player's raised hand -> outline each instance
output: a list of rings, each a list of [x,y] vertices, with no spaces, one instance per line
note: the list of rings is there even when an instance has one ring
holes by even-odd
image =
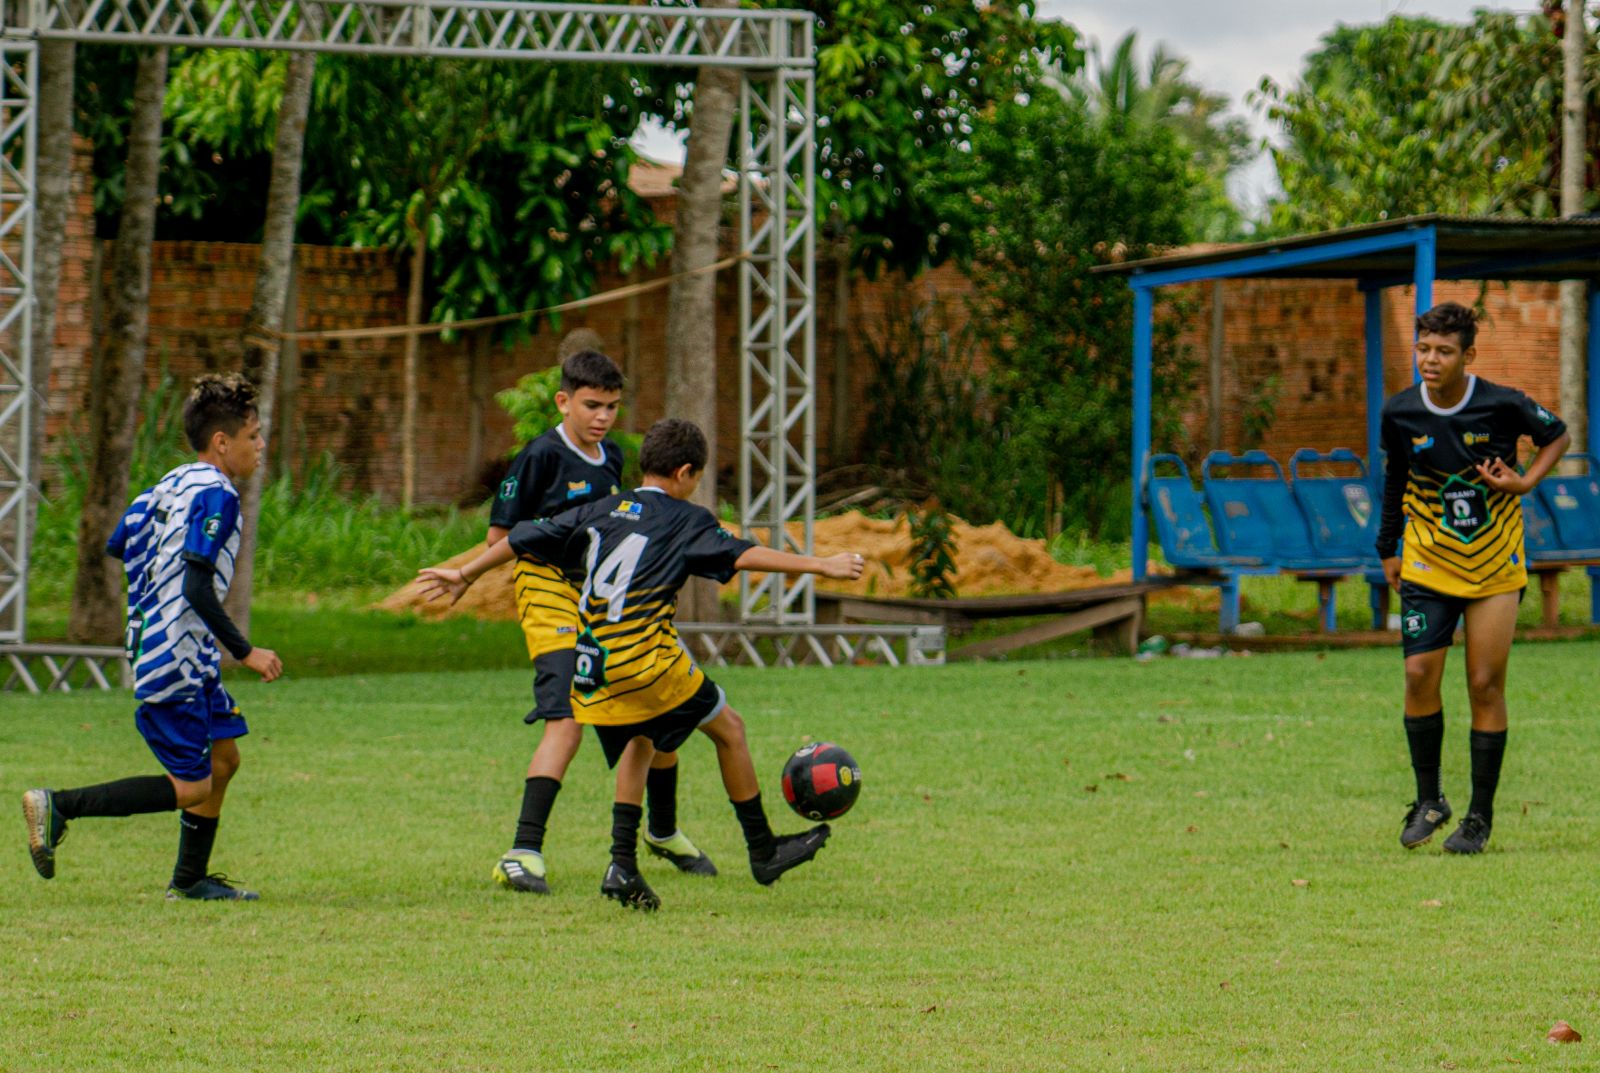
[[[445,567],[432,567],[419,570],[418,579],[421,592],[429,603],[448,595],[450,598],[450,606],[456,603],[470,586],[471,582],[460,569]]]
[[[1507,465],[1503,459],[1497,457],[1484,462],[1477,463],[1476,468],[1480,476],[1490,487],[1502,492],[1519,495],[1526,494],[1532,486],[1523,475],[1517,472],[1514,468]]]
[[[856,553],[841,553],[822,559],[822,576],[844,580],[857,580],[864,570],[864,557]]]
[[[264,682],[271,682],[281,676],[283,669],[282,661],[274,651],[255,646],[241,662],[243,666],[259,674]]]

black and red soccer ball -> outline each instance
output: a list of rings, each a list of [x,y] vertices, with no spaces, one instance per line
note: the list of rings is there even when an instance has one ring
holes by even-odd
[[[861,785],[861,768],[847,751],[830,741],[807,744],[795,752],[785,764],[782,776],[782,787],[785,799],[793,810],[803,817],[816,821],[831,819],[842,815],[853,806],[859,796]]]

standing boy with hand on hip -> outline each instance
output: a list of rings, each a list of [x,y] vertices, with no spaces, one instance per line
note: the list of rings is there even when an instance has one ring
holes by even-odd
[[[220,681],[220,646],[269,683],[283,672],[277,654],[247,642],[223,609],[240,540],[238,483],[254,474],[265,448],[252,384],[236,375],[199,377],[183,408],[184,433],[199,459],[175,469],[133,501],[108,542],[107,552],[123,562],[128,582],[128,650],[135,675],[136,725],[168,775],[134,777],[73,790],[31,789],[22,796],[30,852],[37,871],[48,880],[55,875],[55,852],[69,821],[90,816],[120,817],[183,808],[178,858],[167,894],[168,899],[257,900],[258,894],[232,886],[223,875],[207,874],[226,789],[241,763],[237,742],[249,727]]]
[[[1444,727],[1440,686],[1456,625],[1465,619],[1467,681],[1471,711],[1471,800],[1466,817],[1443,844],[1448,853],[1475,854],[1484,851],[1492,830],[1494,800],[1507,739],[1506,670],[1520,601],[1527,579],[1520,497],[1530,492],[1557,462],[1571,439],[1560,419],[1516,389],[1494,384],[1466,372],[1475,357],[1476,316],[1457,303],[1443,303],[1417,318],[1415,356],[1419,382],[1389,399],[1382,411],[1381,434],[1387,458],[1378,551],[1389,585],[1400,594],[1405,676],[1404,720],[1417,788],[1399,840],[1408,849],[1425,843],[1453,814],[1438,779]],[[1518,439],[1528,435],[1538,451],[1523,474],[1515,470]]]

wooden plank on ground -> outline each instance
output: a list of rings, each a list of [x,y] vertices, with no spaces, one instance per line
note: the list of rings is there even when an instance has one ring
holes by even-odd
[[[1124,596],[1084,610],[1071,613],[1004,636],[970,644],[955,650],[948,655],[950,659],[970,659],[991,657],[1086,630],[1142,615],[1143,605],[1141,596]]]

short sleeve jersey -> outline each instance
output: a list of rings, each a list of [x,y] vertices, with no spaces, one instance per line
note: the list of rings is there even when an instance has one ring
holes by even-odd
[[[738,558],[754,545],[729,533],[706,508],[675,499],[658,490],[644,487],[543,521],[518,524],[510,534],[511,547],[519,553],[582,572],[577,672],[574,677],[573,712],[580,723],[627,726],[665,714],[694,695],[705,677],[684,648],[673,621],[679,591],[691,575],[725,582],[734,575]]]
[[[617,493],[620,489],[623,460],[621,449],[608,439],[599,443],[602,458],[598,461],[589,457],[567,437],[564,427],[559,425],[527,443],[515,459],[497,494],[491,509],[490,522],[492,526],[509,530],[518,523],[549,517]]]
[[[177,467],[131,503],[108,542],[106,552],[122,561],[128,582],[129,651],[134,663],[135,697],[145,703],[163,703],[193,698],[219,679],[221,654],[214,636],[182,595],[187,562],[200,561],[211,569],[219,601],[225,597],[231,584],[239,541],[239,498],[236,488],[220,470],[204,462]]]
[[[1471,376],[1462,400],[1450,408],[1438,407],[1419,383],[1390,398],[1382,411],[1381,436],[1387,456],[1385,508],[1378,543],[1379,556],[1401,555],[1403,579],[1447,595],[1478,598],[1522,589],[1527,582],[1520,497],[1488,487],[1475,465],[1497,458],[1515,466],[1518,439],[1526,434],[1538,448],[1551,443],[1566,431],[1562,420],[1520,391]],[[1391,491],[1403,486],[1398,504]]]

